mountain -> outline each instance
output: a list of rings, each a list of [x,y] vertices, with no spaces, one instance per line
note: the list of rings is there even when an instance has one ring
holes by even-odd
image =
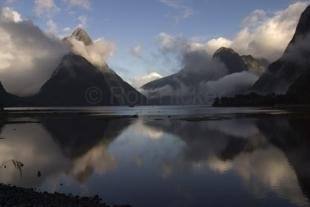
[[[270,65],[266,72],[261,77],[252,87],[252,93],[247,95],[240,95],[233,97],[217,98],[213,105],[216,106],[262,106],[285,105],[310,104],[310,94],[309,90],[310,86],[310,49],[309,45],[310,39],[310,6],[308,6],[302,14],[294,35],[283,55],[280,59]]]
[[[283,55],[280,59],[270,65],[267,70],[255,84],[252,88],[253,91],[262,94],[268,94],[272,93],[281,94],[285,94],[289,89],[292,84],[301,76],[310,69],[309,66],[308,61],[310,54],[310,48],[306,48],[306,44],[310,30],[310,6],[302,14],[295,33],[293,37]]]
[[[3,107],[9,106],[14,105],[12,106],[17,106],[17,104],[24,105],[25,103],[25,101],[24,101],[20,98],[11,94],[7,93],[1,82],[0,83],[0,99],[1,101],[0,106]]]
[[[100,105],[118,105],[120,104],[112,94],[109,89],[109,86],[105,80],[104,74],[82,57],[74,54],[69,54],[64,57],[52,76],[43,86],[37,95],[30,98],[34,104],[45,106],[77,106]]]
[[[6,92],[4,88],[0,84],[0,96],[3,106],[95,106],[118,105],[140,105],[146,103],[146,98],[140,93],[126,82],[119,76],[106,64],[101,68],[91,64],[88,60],[81,56],[72,52],[63,57],[60,63],[50,78],[50,79],[46,81],[37,94],[29,97],[17,97]],[[70,42],[69,38],[74,38],[79,41],[82,41],[86,46],[93,44],[93,42],[87,33],[87,32],[80,28],[75,30],[70,37],[64,39],[64,42],[70,46]]]
[[[121,105],[128,105],[145,104],[146,102],[146,97],[139,92],[133,87],[128,83],[125,81],[118,75],[105,63],[103,66],[95,66],[100,72],[103,76],[104,81],[109,86],[105,89],[107,90],[112,94],[116,100],[117,103]],[[77,28],[72,34],[71,36],[64,39],[64,43],[65,41],[69,46],[71,45],[70,41],[70,37],[75,39],[83,42],[85,46],[89,46],[93,44],[92,40],[86,31],[81,28]]]
[[[241,57],[243,61],[246,65],[249,71],[250,71],[258,75],[259,76],[261,76],[265,71],[268,67],[269,63],[268,60],[261,58],[259,59],[255,58],[251,55],[243,55],[245,56],[241,56]]]
[[[245,63],[240,55],[233,50],[234,49],[228,48],[223,47],[219,49],[214,53],[213,58],[217,59],[225,65],[227,69],[229,74],[238,72],[247,71],[248,69],[247,65]]]
[[[250,71],[258,75],[258,76],[262,75],[267,68],[269,64],[267,60],[262,58],[260,59],[255,58],[251,55],[245,55],[241,56],[236,52],[233,49],[229,48],[221,47],[223,48],[220,48],[214,53],[213,58],[217,59],[225,65],[228,70],[228,74],[245,71]]]
[[[91,38],[85,30],[81,28],[78,28],[74,31],[73,32],[70,37],[73,38],[77,39],[78,41],[82,41],[86,46],[89,45],[93,44],[93,42]],[[67,39],[66,37],[65,40]]]
[[[305,103],[309,104],[310,102],[310,91],[308,90],[310,87],[310,70],[298,77],[297,79],[289,88],[287,94],[287,96],[292,97],[296,100],[297,103],[300,103],[305,104]]]
[[[194,68],[189,68],[185,65],[183,69],[177,73],[148,83],[141,87],[142,91],[148,98],[151,103],[156,104],[207,104],[212,101],[214,96],[223,95],[222,88],[220,92],[218,88],[228,87],[225,94],[234,94],[236,90],[243,92],[248,90],[257,79],[255,74],[260,73],[259,70],[264,70],[265,67],[262,60],[258,60],[251,56],[241,56],[232,49],[223,47],[217,50],[213,56],[211,61],[207,61],[207,57],[205,56],[195,59],[195,65],[202,66],[202,69],[198,70]],[[221,66],[214,64],[219,62],[223,64],[225,72],[221,71]],[[235,79],[242,79],[239,84],[235,84]],[[213,69],[209,70],[210,67],[214,67]]]

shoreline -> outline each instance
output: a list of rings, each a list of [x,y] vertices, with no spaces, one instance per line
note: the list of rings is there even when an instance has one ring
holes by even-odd
[[[86,197],[74,196],[70,194],[68,195],[61,193],[56,193],[38,192],[33,189],[31,189],[2,184],[0,184],[0,207],[23,207],[27,206],[36,207],[132,207],[129,205],[110,205],[106,203],[97,195],[90,197]]]

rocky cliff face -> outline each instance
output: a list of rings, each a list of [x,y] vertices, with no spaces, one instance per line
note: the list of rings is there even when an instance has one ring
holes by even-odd
[[[259,59],[255,58],[251,55],[243,55],[245,56],[241,56],[249,71],[253,72],[254,73],[259,76],[261,76],[266,70],[269,64],[269,62],[265,59]]]
[[[267,94],[272,93],[283,94],[287,93],[290,87],[296,80],[310,69],[309,67],[308,60],[310,56],[310,47],[306,46],[309,45],[310,23],[310,6],[302,14],[294,36],[283,55],[279,60],[271,64],[265,73],[261,77],[253,86],[252,90],[261,94]]]
[[[217,59],[225,65],[228,70],[228,72],[229,74],[237,72],[247,71],[248,69],[247,65],[246,65],[241,56],[232,49],[230,48],[225,48],[223,47],[219,49],[214,53],[213,58]]]

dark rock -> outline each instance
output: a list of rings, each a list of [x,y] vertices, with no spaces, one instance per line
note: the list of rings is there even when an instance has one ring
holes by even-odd
[[[300,19],[295,33],[293,38],[290,42],[282,57],[278,60],[270,65],[266,72],[262,75],[260,79],[253,85],[252,90],[256,92],[261,94],[276,93],[285,94],[288,90],[291,85],[303,74],[310,69],[308,64],[300,64],[302,58],[306,63],[309,58],[310,54],[310,48],[307,50],[302,50],[298,48],[298,44],[303,44],[298,41],[304,41],[308,35],[310,31],[310,6],[302,14]],[[298,52],[296,57],[289,57],[293,55],[290,53],[295,53]],[[294,51],[298,49],[300,51]]]
[[[261,58],[259,59],[255,58],[251,55],[243,55],[245,56],[241,56],[249,71],[250,71],[260,76],[265,72],[268,67],[269,63],[268,60]]]
[[[228,48],[223,47],[219,49],[214,53],[213,58],[217,59],[225,65],[228,70],[228,74],[229,74],[237,72],[247,71],[248,69],[247,65],[245,63],[240,55],[233,50],[234,49]]]

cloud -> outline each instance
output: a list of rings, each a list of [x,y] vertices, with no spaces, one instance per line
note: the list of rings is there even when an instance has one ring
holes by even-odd
[[[20,19],[12,18],[12,15],[4,15],[7,10],[1,8],[0,13],[0,46],[1,44],[0,53],[0,80],[9,92],[22,96],[31,95],[39,91],[41,87],[50,77],[62,58],[68,51],[67,49],[61,41],[53,37],[47,35],[29,21],[15,21]],[[11,11],[18,16],[16,11]]]
[[[177,12],[178,13],[174,15],[174,18],[177,22],[183,19],[185,19],[193,15],[193,9],[188,6],[183,4],[181,0],[160,0],[160,2],[167,6],[168,6],[176,10]]]
[[[230,39],[222,37],[206,40],[191,38],[185,38],[181,36],[173,36],[166,33],[160,33],[157,38],[162,57],[166,59],[168,58],[178,60],[181,71],[177,75],[169,79],[170,84],[161,82],[156,89],[145,90],[144,93],[155,98],[163,96],[163,94],[173,96],[175,95],[188,97],[196,91],[203,91],[204,95],[200,93],[195,96],[207,97],[207,99],[219,96],[231,96],[240,93],[244,93],[258,78],[256,75],[249,72],[245,72],[232,74],[227,74],[221,64],[212,60],[212,56],[216,50],[222,47],[229,47],[233,49],[241,55],[246,55],[250,54],[258,58],[265,58],[270,61],[274,61],[282,55],[294,33],[301,14],[309,3],[304,1],[302,2],[296,2],[290,5],[285,9],[272,13],[268,13],[263,10],[255,10],[243,20],[241,29],[234,38]],[[296,45],[304,51],[308,48],[308,44],[304,44],[305,40],[299,40]],[[296,54],[294,48],[290,48],[290,53],[287,54],[288,58],[295,58]],[[299,61],[305,65],[309,62],[304,59]]]
[[[82,28],[86,28],[87,24],[88,18],[87,16],[80,16],[78,17],[79,23],[77,27]]]
[[[58,27],[56,23],[55,21],[54,23],[54,21],[50,19],[51,20],[48,20],[46,24],[47,28],[47,32],[49,32],[49,33],[57,35],[59,31]]]
[[[112,56],[116,49],[116,45],[114,42],[105,40],[104,38],[100,39],[100,38],[96,40],[91,44],[89,45],[85,45],[83,41],[79,41],[74,37],[68,37],[70,38],[66,38],[66,40],[70,47],[72,52],[78,55],[82,56],[94,65],[99,67],[100,68],[104,67],[106,64],[106,60],[111,56]]]
[[[55,0],[35,0],[35,11],[38,16],[40,16],[44,14],[50,14],[55,11],[59,10],[59,9],[56,5],[54,1]]]
[[[208,43],[207,45],[206,42],[199,42],[194,40],[186,39],[182,37],[175,37],[166,33],[160,33],[157,39],[159,44],[160,49],[163,53],[164,56],[172,54],[177,58],[179,58],[183,71],[197,73],[201,72],[205,73],[209,73],[211,79],[220,77],[226,74],[227,72],[224,65],[217,61],[212,59],[212,56],[210,55]]]
[[[217,46],[224,46],[229,47],[232,43],[231,41],[224,38],[213,39],[209,41],[198,40],[194,38],[191,39],[185,38],[181,36],[173,36],[169,34],[163,32],[158,35],[157,40],[158,43],[161,51],[168,54],[173,53],[178,55],[183,54],[189,52],[198,51],[202,51],[206,52],[210,56],[212,56],[215,51],[220,47]]]
[[[223,47],[230,48],[232,45],[232,41],[224,38],[223,37],[219,37],[221,38],[213,39],[211,40],[206,43],[205,44],[206,50],[207,50],[209,54],[214,54],[219,48]]]
[[[187,39],[182,37],[173,36],[166,33],[160,33],[157,39],[163,57],[172,56],[179,61],[181,70],[174,75],[167,78],[161,82],[157,82],[152,85],[148,85],[142,92],[151,99],[160,99],[169,96],[180,104],[185,104],[182,102],[186,100],[186,104],[205,104],[210,103],[217,97],[233,95],[246,92],[254,83],[259,78],[254,74],[246,71],[239,73],[229,74],[225,65],[218,60],[213,58],[211,52],[218,41],[228,45],[231,43],[223,39],[214,40],[213,45],[206,41],[202,41],[195,39]]]
[[[139,88],[145,84],[152,81],[159,79],[163,77],[162,75],[156,72],[152,72],[148,74],[143,76],[139,76],[132,79],[131,82],[134,87]]]
[[[0,17],[2,21],[10,21],[14,22],[18,23],[16,22],[21,22],[22,20],[22,15],[8,7],[5,7],[1,9],[1,17]]]
[[[141,57],[142,47],[141,45],[137,45],[131,49],[131,54],[135,57]]]
[[[209,81],[201,85],[201,90],[206,91],[206,93],[211,92],[210,97],[213,95],[216,97],[223,97],[232,96],[236,94],[240,94],[248,92],[248,91],[253,84],[257,81],[259,77],[256,75],[250,72],[245,71],[243,72],[230,74],[223,77],[215,81]]]
[[[290,5],[285,9],[269,14],[263,10],[256,10],[254,11],[242,21],[242,29],[236,34],[234,38],[230,39],[223,37],[214,38],[210,40],[206,41],[191,39],[186,39],[182,37],[174,37],[166,33],[162,33],[157,37],[161,50],[170,53],[175,51],[177,55],[181,51],[190,49],[193,50],[197,49],[204,50],[210,54],[208,55],[213,55],[215,51],[221,47],[228,47],[232,48],[240,54],[242,55],[246,55],[250,54],[258,58],[265,58],[271,61],[274,61],[282,55],[289,42],[292,38],[301,14],[310,2],[309,1],[297,2]]]
[[[244,19],[242,23],[244,25],[242,26],[249,27],[254,27],[259,25],[260,24],[264,23],[264,21],[268,18],[267,13],[263,10],[256,10],[254,11],[248,16]]]
[[[231,47],[241,54],[251,54],[256,57],[269,59],[271,61],[278,59],[282,54],[292,38],[301,14],[309,4],[309,1],[303,1],[294,3],[288,6],[288,8],[269,14],[262,10],[256,10],[243,20],[242,28],[232,40],[227,39],[223,37],[213,39],[208,42],[208,45],[213,48],[210,52],[214,52],[218,48],[225,46],[230,46]]]
[[[91,0],[64,0],[71,6],[75,6],[80,7],[86,9],[90,9],[91,5]]]
[[[157,42],[159,43],[160,49],[162,52],[171,53],[171,52],[175,53],[179,53],[185,50],[187,47],[189,43],[187,40],[181,37],[175,37],[169,34],[162,32],[164,33],[160,33],[157,38]]]

